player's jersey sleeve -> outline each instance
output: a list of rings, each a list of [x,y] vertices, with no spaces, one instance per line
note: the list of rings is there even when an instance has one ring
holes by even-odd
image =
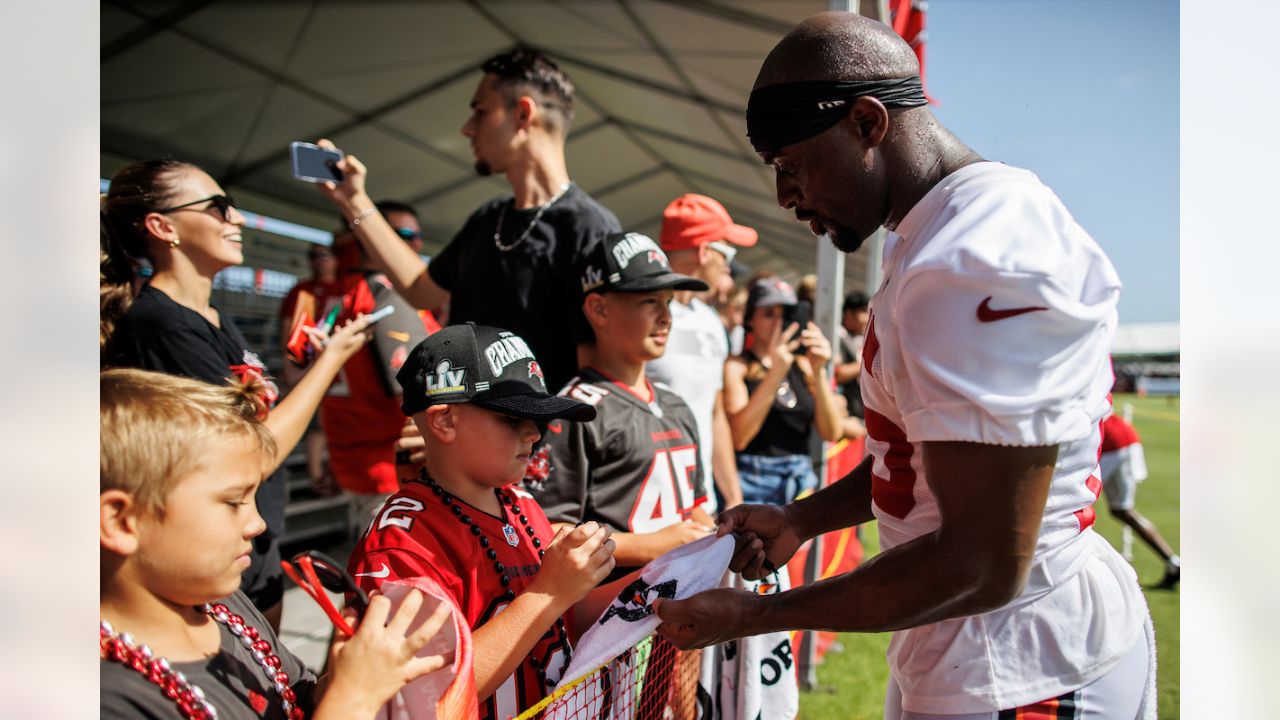
[[[895,388],[908,436],[915,441],[967,441],[1019,446],[1048,445],[1089,437],[1104,413],[1112,379],[1109,358],[1121,285],[1107,257],[1057,203],[1028,195],[979,212],[979,217],[955,219],[966,242],[901,278],[901,287],[893,292],[891,332],[897,335],[897,343],[881,343],[882,351],[896,352],[897,357],[888,357],[888,372],[905,376],[885,379]]]
[[[549,465],[548,477],[539,485],[526,486],[551,522],[576,523],[583,521],[587,505],[592,466],[590,449],[592,445],[590,423],[584,423],[560,420],[550,423],[546,436],[547,458]]]

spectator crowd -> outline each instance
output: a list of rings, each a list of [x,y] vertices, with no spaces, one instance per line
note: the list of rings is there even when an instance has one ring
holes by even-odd
[[[101,203],[101,595],[102,709],[104,717],[371,717],[407,684],[435,674],[465,673],[461,715],[507,719],[553,691],[586,627],[658,556],[719,531],[739,533],[734,569],[755,577],[784,564],[799,538],[787,526],[819,499],[869,509],[871,495],[901,521],[917,505],[930,508],[923,481],[903,496],[900,472],[936,473],[935,460],[911,455],[909,438],[1033,446],[1068,446],[1081,469],[1094,436],[1074,437],[1098,402],[1071,417],[1026,421],[936,415],[928,403],[899,419],[881,364],[904,355],[874,333],[896,320],[859,291],[845,297],[835,338],[813,323],[816,275],[792,285],[770,269],[748,267],[759,232],[737,223],[717,199],[693,193],[670,199],[657,239],[631,231],[573,180],[564,155],[577,93],[570,78],[542,53],[520,47],[483,62],[462,133],[469,141],[478,174],[504,177],[511,191],[480,206],[428,262],[416,208],[372,193],[379,174],[350,149],[336,165],[342,179],[317,185],[338,216],[333,243],[309,248],[312,277],[297,283],[279,308],[282,372],[272,374],[230,318],[211,302],[215,274],[242,263],[244,217],[227,191],[200,166],[175,160],[142,161],[116,172]],[[346,499],[355,548],[334,566],[315,559],[321,585],[345,592],[353,633],[336,632],[324,677],[318,677],[279,644],[287,493],[281,464],[301,444],[314,491]],[[913,112],[910,89],[877,85],[901,78],[901,48],[872,31],[823,21],[765,62],[765,88],[832,80],[802,58],[828,53],[817,37],[867,36],[887,59],[839,79],[859,85],[858,132],[884,135],[889,116]],[[680,603],[657,602],[664,643],[695,648],[783,627],[737,624],[742,603],[718,590]],[[950,612],[911,605],[854,629],[903,629],[994,610],[1019,595],[1007,583]],[[1043,672],[1092,682],[1116,664],[1147,660],[1126,641],[1061,651],[1067,659]],[[819,488],[825,443],[866,438],[879,456],[856,469],[840,495]],[[952,467],[981,467],[1049,483],[1056,455],[952,455]],[[762,157],[818,141],[781,121],[747,118]],[[780,178],[779,202],[816,218],[823,195],[818,185],[789,190]],[[450,620],[471,651],[462,672],[434,642]],[[890,703],[919,706],[912,668],[896,665]],[[973,536],[976,558],[1030,558],[1033,547],[1003,548],[995,538]],[[811,602],[786,627],[828,627],[836,605]],[[940,408],[982,396],[939,389],[952,376],[937,370],[927,391]],[[725,632],[714,632],[698,599],[723,601]],[[998,299],[1042,311],[1058,300],[1031,292]],[[1074,567],[1112,570],[1102,551],[1080,549]],[[1100,310],[1077,310],[1073,323],[1107,314],[1110,280],[1095,293]],[[855,247],[831,214],[818,221],[843,250]],[[1102,672],[1065,667],[1092,653],[1108,654]],[[1116,591],[1115,623],[1139,607],[1131,593]],[[973,161],[948,144],[944,166],[963,173]],[[1039,699],[995,692],[994,711]],[[915,519],[893,546],[936,527]],[[1156,534],[1152,542],[1176,574],[1177,556]],[[1036,538],[1036,527],[1009,520],[1020,540]],[[1129,499],[1124,521],[1147,531]],[[1090,384],[1062,391],[1098,401]],[[1050,578],[1032,573],[1036,592],[1049,592]],[[1020,376],[1018,392],[1049,392]],[[945,497],[933,519],[961,507]],[[883,580],[884,602],[904,589]],[[944,590],[929,591],[929,602],[945,606]],[[1027,578],[1025,563],[1000,576]],[[836,521],[812,520],[810,536]],[[1080,498],[1050,495],[1063,509]],[[865,480],[866,498],[846,489]],[[843,523],[870,518],[860,509]]]

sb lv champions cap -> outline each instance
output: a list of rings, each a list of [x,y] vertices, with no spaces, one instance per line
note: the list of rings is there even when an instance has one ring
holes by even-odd
[[[468,403],[509,415],[545,422],[560,418],[582,421],[593,420],[597,411],[587,404],[548,393],[542,370],[526,342],[512,332],[492,327],[468,323],[444,328],[429,336],[414,348],[396,377],[403,390],[402,410],[408,417],[433,405]]]
[[[640,233],[614,233],[604,237],[587,249],[580,273],[582,293],[599,292],[646,292],[669,288],[677,290],[708,290],[708,285],[699,279],[672,272],[667,256],[653,239]]]

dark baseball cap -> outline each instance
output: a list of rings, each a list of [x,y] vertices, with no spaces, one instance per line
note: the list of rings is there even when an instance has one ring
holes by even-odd
[[[677,290],[707,290],[709,286],[701,280],[672,272],[667,256],[653,239],[640,233],[615,233],[603,237],[586,250],[579,273],[583,295],[592,292],[646,292],[669,288]]]
[[[415,347],[396,376],[403,390],[402,411],[409,417],[433,405],[468,403],[509,415],[545,422],[560,418],[582,421],[593,420],[597,414],[593,406],[548,393],[541,368],[525,341],[512,332],[492,327],[467,323],[444,328],[429,336]]]
[[[751,307],[765,307],[781,305],[796,305],[798,301],[797,295],[791,286],[779,277],[773,276],[756,279],[750,286],[747,305]]]

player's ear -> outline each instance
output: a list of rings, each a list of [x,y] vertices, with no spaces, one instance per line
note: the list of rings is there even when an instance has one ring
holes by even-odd
[[[136,552],[138,546],[137,525],[138,514],[141,510],[131,494],[121,489],[111,489],[100,493],[100,541],[102,548],[118,555],[126,556]]]
[[[424,437],[431,436],[443,443],[451,443],[456,437],[457,432],[455,406],[447,404],[440,404],[429,407],[423,412],[415,416],[415,421]]]
[[[855,101],[849,112],[849,116],[855,140],[866,151],[879,145],[884,139],[888,131],[889,121],[889,112],[879,100],[870,96],[861,96]]]

